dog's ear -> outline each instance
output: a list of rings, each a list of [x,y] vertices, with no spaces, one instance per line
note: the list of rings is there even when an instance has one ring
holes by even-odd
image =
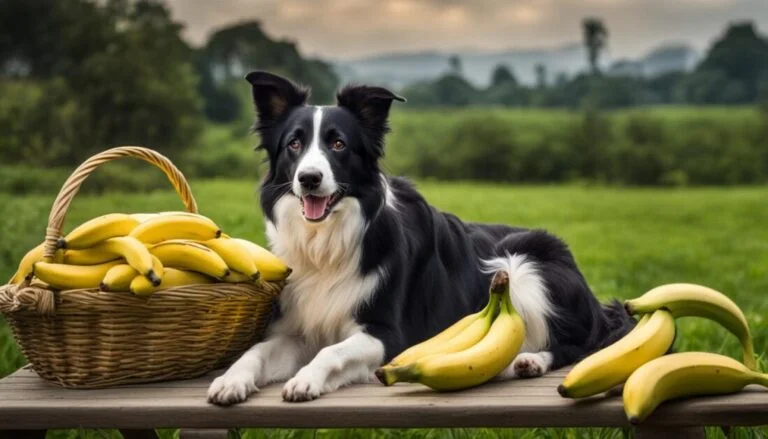
[[[347,86],[337,93],[337,105],[346,108],[356,116],[379,152],[382,146],[383,137],[389,129],[388,122],[388,116],[391,105],[394,100],[405,102],[404,98],[382,87],[360,86]]]
[[[286,79],[270,73],[262,71],[254,71],[246,75],[245,79],[251,84],[254,103],[258,114],[259,124],[262,127],[278,120],[290,109],[294,107],[303,105],[308,99],[309,93],[308,89],[297,85]]]

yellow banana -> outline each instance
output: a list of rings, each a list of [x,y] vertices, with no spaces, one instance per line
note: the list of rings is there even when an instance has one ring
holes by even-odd
[[[101,242],[90,248],[78,250],[68,250],[65,254],[65,263],[76,265],[93,265],[121,258],[123,258],[135,269],[141,274],[147,277],[153,284],[158,285],[160,281],[159,276],[154,270],[152,257],[146,246],[136,239],[130,236],[119,237],[111,238]]]
[[[408,348],[383,367],[395,367],[409,364],[427,356],[440,353],[458,352],[475,344],[486,334],[490,327],[499,305],[499,300],[498,296],[492,296],[484,309],[477,313],[465,317],[435,336],[423,342]]]
[[[137,220],[140,224],[150,219],[158,216],[160,214],[154,213],[132,213],[134,214],[130,214],[130,216]]]
[[[128,235],[140,222],[130,215],[121,213],[114,213],[101,216],[90,220],[77,227],[63,238],[59,239],[58,244],[59,248],[75,249],[82,249],[91,247],[100,242],[110,238],[124,236]]]
[[[638,298],[626,301],[625,306],[629,313],[648,313],[662,308],[670,311],[675,318],[693,316],[706,318],[717,322],[736,336],[739,340],[742,346],[744,364],[752,370],[756,370],[757,366],[753,344],[747,320],[740,308],[729,298],[722,293],[702,285],[679,283],[664,285],[654,288]]]
[[[738,392],[751,383],[768,387],[768,375],[753,371],[734,359],[718,354],[699,352],[685,352],[664,356],[647,363],[636,370],[625,383],[623,393],[624,408],[628,419],[633,425],[643,421],[662,403],[669,400],[688,396],[725,394]]]
[[[658,310],[653,313],[647,321],[640,324],[628,334],[611,345],[587,357],[574,366],[557,389],[561,396],[572,398],[582,398],[604,392],[624,382],[637,368],[651,360],[665,354],[672,345],[675,335],[675,324],[674,319],[670,313],[664,310]]]
[[[288,277],[292,270],[279,258],[266,249],[252,242],[243,239],[235,238],[230,239],[239,243],[247,249],[251,256],[253,262],[259,271],[261,279],[267,281],[278,281],[283,280]]]
[[[108,270],[119,263],[119,261],[108,262],[103,264],[86,266],[50,263],[41,261],[34,264],[34,275],[42,281],[54,288],[62,290],[88,288],[97,288]]]
[[[254,279],[241,273],[236,271],[231,270],[226,280],[227,282],[232,283],[253,283]]]
[[[495,377],[510,364],[521,348],[525,337],[525,326],[523,320],[512,306],[509,294],[508,278],[505,272],[499,272],[492,282],[492,296],[500,296],[501,311],[492,324],[486,335],[477,343],[467,349],[457,352],[427,356],[407,365],[390,368],[380,368],[375,372],[378,379],[387,386],[398,382],[417,382],[439,391],[457,390],[472,387],[483,383]]]
[[[165,267],[171,267],[179,269],[194,271],[205,274],[214,278],[224,280],[229,276],[230,271],[224,260],[215,252],[207,247],[192,241],[178,240],[169,240],[157,244],[151,247],[149,251],[161,261]]]
[[[196,272],[176,269],[168,267],[164,267],[161,284],[157,286],[152,285],[144,276],[136,276],[131,282],[129,287],[131,292],[137,295],[144,296],[149,295],[159,290],[189,285],[208,284],[215,282],[212,278]]]
[[[17,284],[31,277],[34,263],[44,260],[43,259],[45,243],[42,243],[28,251],[22,259],[17,269],[16,273],[12,276],[8,282],[8,284]],[[61,250],[57,250],[52,262],[61,263],[63,258],[63,253]]]
[[[208,240],[220,237],[221,231],[217,225],[209,219],[203,216],[189,213],[183,214],[173,213],[175,214],[160,215],[146,220],[133,229],[130,235],[138,240],[147,244],[153,244],[164,241],[179,239]]]
[[[140,273],[130,265],[126,264],[119,264],[110,268],[105,275],[101,282],[100,286],[100,290],[113,292],[120,291],[129,291],[131,282],[135,277],[140,276]],[[153,270],[155,274],[162,275],[164,268],[159,259],[153,255],[151,255],[153,263]]]
[[[200,242],[200,243],[219,254],[229,267],[233,270],[248,276],[253,280],[259,279],[259,271],[250,255],[250,251],[241,243],[235,240],[219,238]]]
[[[119,259],[121,258],[121,254],[111,251],[107,251],[104,244],[106,240],[92,247],[85,249],[71,250],[67,250],[64,252],[63,263],[74,265],[95,265]]]

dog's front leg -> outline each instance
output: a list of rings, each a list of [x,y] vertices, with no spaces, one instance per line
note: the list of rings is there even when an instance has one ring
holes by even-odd
[[[285,384],[282,393],[284,400],[295,402],[312,400],[323,394],[331,392],[343,386],[356,382],[364,382],[369,380],[374,370],[380,365],[384,358],[384,346],[380,340],[371,335],[364,332],[358,332],[341,342],[321,349],[311,362],[299,370],[297,374]]]
[[[306,351],[304,344],[298,337],[282,334],[274,334],[266,340],[253,346],[222,375],[214,380],[209,388],[207,398],[209,402],[221,405],[228,405],[235,404],[245,401],[249,395],[258,391],[258,387],[272,382],[284,380],[292,376],[300,367]]]

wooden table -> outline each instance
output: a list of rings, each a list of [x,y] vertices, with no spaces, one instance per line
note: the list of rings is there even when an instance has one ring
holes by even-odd
[[[216,373],[199,379],[96,390],[73,390],[63,389],[43,381],[31,369],[25,368],[0,381],[0,438],[32,438],[48,429],[69,428],[120,428],[128,438],[154,437],[153,428],[182,428],[182,437],[222,437],[228,428],[243,427],[295,428],[410,427],[630,427],[624,415],[620,397],[598,397],[578,402],[561,398],[555,390],[566,371],[558,371],[541,378],[495,383],[452,394],[439,394],[419,385],[397,385],[388,388],[377,384],[352,386],[305,403],[284,403],[280,397],[281,385],[268,386],[244,404],[226,408],[209,405],[205,400],[206,389]],[[702,437],[704,426],[745,426],[768,425],[768,390],[749,387],[738,395],[702,398],[665,404],[636,430],[637,437]]]

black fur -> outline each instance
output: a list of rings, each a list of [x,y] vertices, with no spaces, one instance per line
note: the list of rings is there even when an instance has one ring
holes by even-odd
[[[435,334],[465,315],[481,309],[488,300],[489,275],[481,271],[480,260],[512,254],[523,254],[537,264],[556,312],[548,320],[550,345],[546,350],[553,354],[553,369],[568,365],[627,333],[634,323],[619,304],[601,305],[593,295],[566,244],[548,232],[506,226],[466,223],[451,214],[441,212],[430,206],[408,181],[389,177],[388,184],[396,202],[396,208],[385,208],[386,188],[382,181],[378,161],[383,153],[383,139],[388,130],[387,119],[391,103],[402,98],[381,87],[346,87],[338,95],[338,106],[325,108],[323,121],[328,137],[341,137],[347,146],[343,152],[327,152],[336,180],[343,185],[344,195],[359,200],[368,227],[362,242],[362,258],[358,269],[364,274],[376,271],[385,273],[372,300],[365,304],[355,317],[367,332],[383,342],[388,360],[406,348]],[[269,157],[269,170],[261,185],[261,205],[267,218],[274,222],[273,206],[278,199],[291,191],[290,184],[300,155],[286,146],[295,137],[309,144],[313,109],[304,105],[308,92],[288,81],[263,72],[249,74],[260,119],[257,128]]]

